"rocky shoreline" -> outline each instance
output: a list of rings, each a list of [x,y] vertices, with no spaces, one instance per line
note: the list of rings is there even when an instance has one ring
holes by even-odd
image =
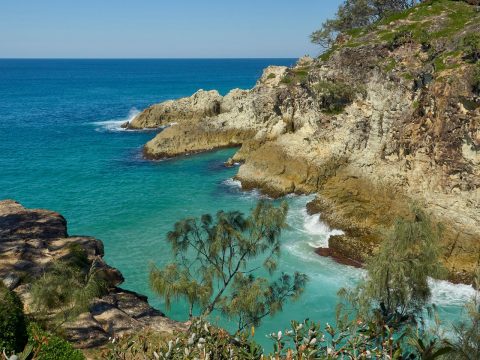
[[[161,132],[144,146],[145,157],[152,159],[176,156],[223,147],[242,145],[229,163],[241,163],[236,179],[240,180],[244,189],[258,188],[275,198],[291,193],[318,195],[309,207],[309,212],[318,212],[329,227],[342,229],[346,235],[331,237],[330,250],[360,264],[372,254],[398,217],[409,216],[411,204],[416,204],[426,210],[436,222],[443,225],[444,264],[449,271],[449,281],[471,283],[473,271],[480,261],[480,96],[470,85],[473,66],[459,57],[449,57],[457,48],[466,33],[480,32],[480,21],[470,21],[457,32],[435,39],[434,46],[444,51],[433,60],[421,43],[411,42],[391,46],[385,34],[394,34],[405,22],[425,24],[425,19],[415,21],[412,14],[408,19],[396,20],[368,32],[342,38],[332,51],[317,59],[303,58],[292,68],[272,66],[267,68],[252,90],[233,90],[223,97],[216,91],[199,91],[190,97],[154,105],[138,115],[127,127],[134,129],[151,128],[175,123]],[[446,23],[446,14],[424,15],[438,27]],[[449,65],[440,68],[438,58]]]
[[[41,276],[49,265],[62,260],[68,255],[72,245],[78,246],[86,252],[89,262],[98,270],[108,287],[107,293],[102,297],[93,301],[88,312],[80,315],[76,321],[64,324],[63,328],[66,338],[79,348],[90,348],[106,344],[111,337],[146,329],[169,333],[186,328],[185,324],[168,319],[162,312],[151,307],[146,296],[118,287],[124,280],[120,271],[108,265],[103,259],[104,251],[102,242],[95,238],[83,236],[69,236],[67,232],[67,222],[60,214],[47,210],[27,209],[13,200],[2,200],[0,204],[0,279],[11,290],[19,294],[24,303],[26,313],[32,312],[30,290],[32,281]]]

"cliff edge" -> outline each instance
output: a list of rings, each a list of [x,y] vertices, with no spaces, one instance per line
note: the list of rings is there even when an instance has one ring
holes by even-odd
[[[89,263],[97,269],[107,284],[107,290],[104,296],[93,301],[88,312],[80,315],[77,320],[63,325],[66,338],[79,348],[88,348],[104,345],[111,337],[144,329],[170,333],[176,330],[185,329],[185,325],[168,319],[159,311],[148,305],[147,297],[118,287],[123,281],[123,276],[118,270],[109,266],[103,259],[103,242],[91,237],[67,235],[67,222],[60,214],[47,210],[27,209],[13,200],[0,201],[0,280],[10,289],[19,294],[25,305],[25,312],[32,312],[30,291],[32,281],[41,276],[50,265],[68,257],[72,245],[78,246],[85,251]]]

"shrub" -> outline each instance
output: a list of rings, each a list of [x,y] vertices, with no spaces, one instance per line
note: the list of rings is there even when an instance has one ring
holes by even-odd
[[[469,34],[463,39],[463,43],[465,55],[465,58],[470,61],[474,63],[476,63],[479,59],[480,61],[480,35],[476,34]]]
[[[414,37],[412,31],[406,30],[402,30],[400,31],[394,35],[393,39],[388,43],[388,49],[392,51],[406,44],[412,43]]]
[[[351,103],[352,103],[356,96],[358,90],[348,84],[341,82],[321,81],[315,85],[314,88],[320,103],[320,107],[324,112],[333,114],[342,112],[345,107]]]
[[[480,96],[480,65],[477,65],[474,70],[472,81],[472,89],[473,93],[479,96]]]
[[[110,360],[131,359],[140,359],[149,358],[169,360],[200,359],[240,359],[250,360],[262,358],[262,348],[257,344],[245,333],[240,334],[234,337],[224,330],[216,327],[200,319],[194,319],[188,331],[179,333],[174,336],[157,336],[151,333],[144,333],[135,335],[131,335],[123,338],[115,338],[109,345],[109,349],[103,353],[102,358]]]
[[[307,82],[308,78],[309,69],[306,67],[300,67],[302,68],[297,68],[289,70],[286,75],[282,78],[280,82],[283,84],[289,85],[294,84],[304,84]]]
[[[39,360],[84,360],[85,358],[81,351],[75,349],[68,341],[44,331],[37,324],[33,323],[28,326],[29,343],[33,346],[34,359]]]
[[[5,287],[0,280],[0,352],[4,350],[7,353],[18,352],[22,350],[27,342],[25,317],[23,311],[23,305],[20,299],[16,294]]]

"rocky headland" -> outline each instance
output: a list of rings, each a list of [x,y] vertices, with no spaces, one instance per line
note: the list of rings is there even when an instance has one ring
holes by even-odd
[[[229,146],[242,146],[228,163],[241,163],[237,176],[244,189],[258,188],[275,197],[291,193],[316,194],[316,198],[307,208],[312,213],[320,213],[321,218],[332,227],[342,229],[346,234],[329,238],[329,253],[361,263],[371,254],[399,216],[408,216],[410,204],[414,203],[427,210],[435,221],[443,225],[444,262],[449,270],[449,280],[469,283],[474,268],[480,261],[480,93],[474,82],[477,65],[468,60],[463,43],[468,34],[480,33],[480,14],[475,7],[464,2],[439,1],[431,3],[426,2],[406,12],[384,20],[367,30],[354,31],[339,37],[331,50],[316,59],[302,58],[292,68],[268,66],[252,90],[233,90],[224,96],[215,91],[199,91],[190,97],[150,106],[126,126],[132,129],[166,127],[144,146],[144,156],[150,159],[161,159]]]
[[[79,316],[75,321],[64,323],[63,328],[66,338],[79,348],[88,348],[104,345],[111,337],[148,329],[160,332],[170,332],[186,329],[185,325],[166,318],[160,311],[153,308],[148,304],[147,297],[118,287],[124,280],[120,271],[106,264],[103,258],[104,253],[103,244],[100,240],[90,237],[68,235],[66,220],[58,213],[46,210],[27,209],[13,200],[0,201],[0,279],[10,290],[14,290],[23,299],[26,314],[32,312],[30,289],[33,281],[41,276],[50,265],[69,256],[73,244],[84,250],[88,258],[89,266],[94,266],[107,285],[106,294],[92,302],[89,311]]]

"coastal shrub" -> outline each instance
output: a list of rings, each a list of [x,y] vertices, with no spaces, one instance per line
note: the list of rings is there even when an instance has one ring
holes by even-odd
[[[31,323],[28,327],[29,343],[32,347],[33,357],[36,360],[84,360],[85,358],[81,351],[76,349],[67,341],[59,337],[45,331],[41,327],[34,323]]]
[[[480,96],[480,64],[476,64],[478,65],[474,68],[472,79],[472,89],[473,93],[479,96]]]
[[[288,85],[300,84],[304,84],[308,81],[308,76],[309,68],[303,67],[300,68],[290,69],[284,76],[281,80],[280,83]]]
[[[87,311],[88,307],[93,299],[102,295],[105,289],[105,285],[98,275],[98,271],[93,264],[88,269],[81,269],[73,264],[79,261],[83,261],[81,255],[76,254],[73,258],[73,262],[59,261],[48,267],[42,276],[33,283],[31,289],[32,303],[32,307],[36,312],[36,317],[38,321],[43,321],[46,327],[50,326],[57,328],[59,324],[72,320],[81,313]]]
[[[402,46],[413,42],[414,36],[412,31],[405,29],[404,29],[400,31],[396,33],[395,33],[391,41],[389,41],[388,46],[389,50],[393,51],[394,50]]]
[[[480,35],[478,34],[469,34],[463,39],[463,43],[465,55],[465,58],[470,61],[474,63],[475,63],[480,60]]]
[[[321,109],[326,113],[334,114],[342,112],[346,106],[354,101],[357,93],[356,89],[350,85],[339,81],[334,82],[322,80],[316,84],[313,87],[318,99]]]
[[[270,73],[267,77],[267,79],[273,79],[277,76],[273,73]]]
[[[240,331],[251,325],[257,326],[264,317],[273,315],[282,310],[284,303],[290,300],[296,300],[303,292],[307,279],[306,275],[296,272],[289,274],[282,273],[275,281],[272,277],[275,272],[281,249],[280,237],[282,230],[287,227],[286,220],[288,209],[286,201],[276,208],[271,202],[260,201],[247,217],[239,211],[220,211],[214,216],[207,214],[198,219],[188,218],[177,222],[167,236],[174,255],[173,261],[161,269],[153,266],[150,272],[150,284],[153,291],[163,298],[168,309],[174,299],[183,298],[188,302],[190,319],[194,316],[194,310],[199,312],[200,316],[205,317],[217,310],[236,322]],[[270,277],[256,276],[262,267],[270,273]]]
[[[6,288],[0,279],[0,354],[4,349],[7,354],[21,351],[27,342],[26,327],[26,320],[23,311],[23,305],[18,295]]]

